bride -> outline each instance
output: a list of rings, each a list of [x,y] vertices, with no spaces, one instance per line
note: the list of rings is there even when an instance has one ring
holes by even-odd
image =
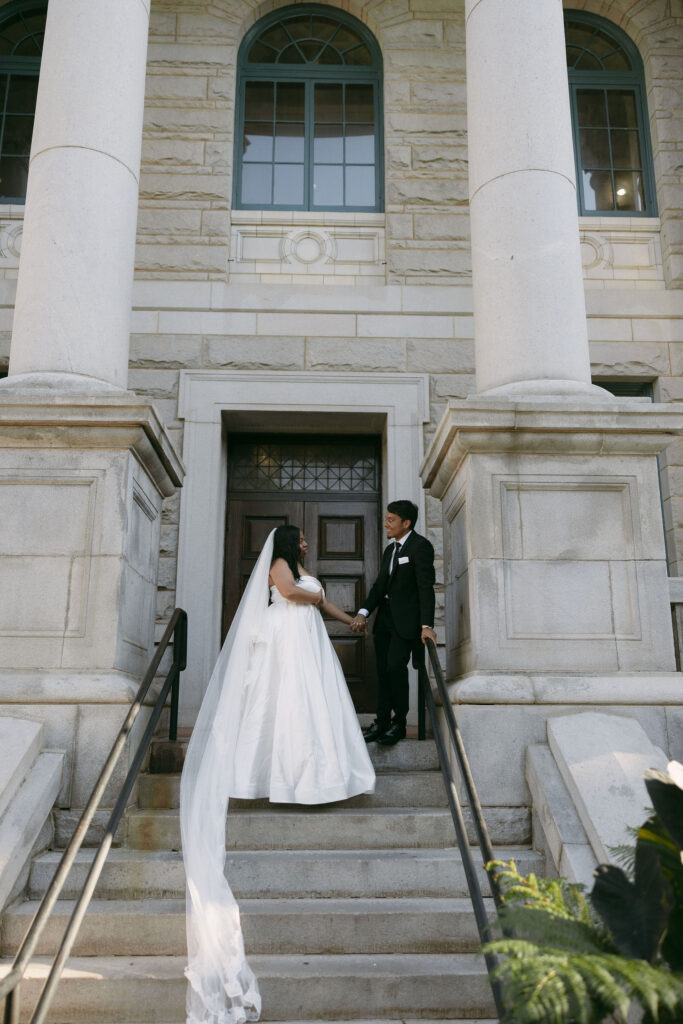
[[[187,883],[188,997],[187,1024],[235,1024],[259,1018],[261,1002],[257,982],[245,958],[238,908],[224,873],[226,856],[225,825],[229,798],[268,798],[274,802],[314,804],[340,800],[374,790],[375,776],[340,664],[325,629],[320,611],[350,625],[352,617],[327,600],[319,581],[305,572],[302,563],[308,546],[297,527],[282,526],[271,532],[257,561],[212,674],[187,751],[180,789],[181,836]]]

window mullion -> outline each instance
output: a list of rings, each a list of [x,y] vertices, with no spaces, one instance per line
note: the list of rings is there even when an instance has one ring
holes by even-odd
[[[613,211],[617,211],[617,200],[614,161],[612,146],[612,133],[609,109],[609,89],[604,87],[603,91],[605,100],[606,122],[608,137],[609,156],[611,183],[612,183]]]
[[[314,137],[314,98],[315,80],[309,77],[305,84],[305,150],[304,157],[305,161],[304,172],[305,197],[304,208],[309,211],[314,208],[313,197],[314,167],[313,169]]]

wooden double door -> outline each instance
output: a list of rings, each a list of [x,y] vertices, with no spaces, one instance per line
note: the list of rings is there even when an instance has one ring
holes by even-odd
[[[378,439],[340,437],[310,439],[237,435],[229,445],[223,615],[223,630],[226,634],[252,569],[270,530],[280,525],[294,525],[302,529],[309,545],[305,568],[320,580],[330,600],[352,615],[357,611],[378,573],[380,552],[380,452]],[[343,669],[357,712],[376,711],[376,670],[371,638],[351,633],[347,626],[328,618],[325,624]]]

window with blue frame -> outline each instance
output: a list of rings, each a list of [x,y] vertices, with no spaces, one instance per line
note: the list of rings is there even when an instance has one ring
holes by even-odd
[[[621,215],[657,215],[642,62],[636,46],[621,29],[600,17],[579,11],[565,11],[565,38],[573,125],[579,208],[581,214],[602,216]]]
[[[47,6],[46,0],[16,0],[0,8],[0,203],[22,203],[25,199],[29,159]]]
[[[301,3],[267,15],[255,25],[242,42],[238,60],[234,207],[263,210],[378,211],[383,208],[381,54],[376,40],[361,22],[339,9]]]

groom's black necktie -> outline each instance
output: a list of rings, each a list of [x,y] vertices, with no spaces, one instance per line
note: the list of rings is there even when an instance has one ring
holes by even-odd
[[[401,548],[401,544],[396,540],[395,544],[393,556],[393,562],[390,573],[387,588],[387,590],[393,579],[396,573],[399,562],[399,556]]]

